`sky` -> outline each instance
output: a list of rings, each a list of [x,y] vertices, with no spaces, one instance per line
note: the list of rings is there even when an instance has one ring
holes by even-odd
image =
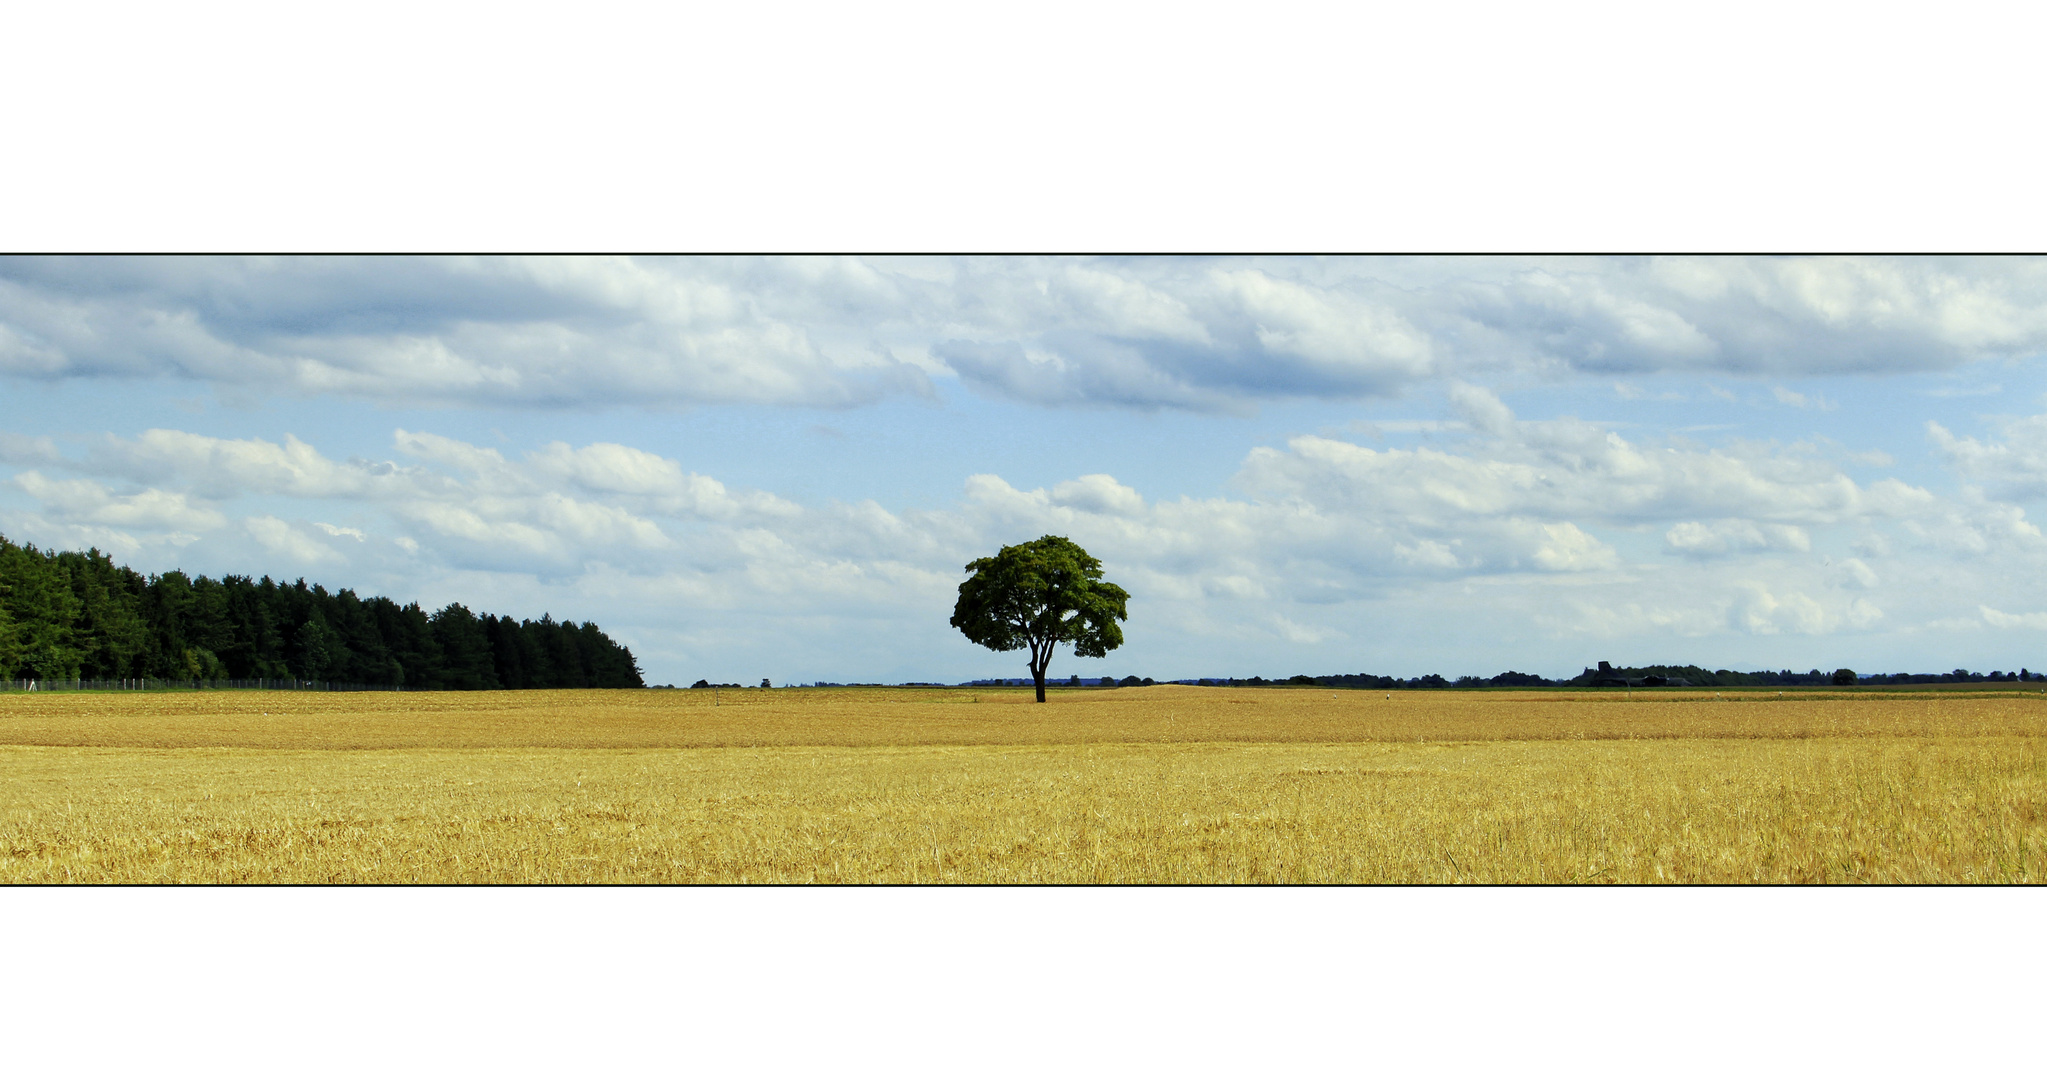
[[[1597,661],[1873,670],[2040,667],[2047,622],[2036,507],[2047,473],[2041,264],[2024,260],[892,260],[0,260],[0,534],[50,547],[99,546],[140,569],[277,575],[520,616],[592,619],[636,650],[651,682],[1022,677],[1022,658],[974,648],[945,624],[967,560],[1051,531],[1083,542],[1134,595],[1125,646],[1104,661],[1060,660],[1054,674],[1573,673]],[[571,13],[455,3],[18,6],[0,88],[9,102],[5,251],[2040,250],[2047,245],[2035,112],[2040,9],[1965,0],[1934,12],[1837,3],[1264,5],[584,4]],[[1986,926],[1923,890],[1855,908],[1782,892],[1690,921],[1741,929],[1679,989],[1712,1016],[1782,956],[1782,926]],[[479,971],[563,918],[555,891],[433,916],[367,913],[382,951],[378,980],[471,931]],[[1339,945],[1355,918],[1304,917],[1298,893],[1148,893],[1142,922],[1174,945],[1241,926],[1302,926]],[[1207,986],[1302,986],[1304,1008],[1335,1000],[1323,952],[1252,940],[1204,953]],[[1583,894],[1514,894],[1592,940],[1660,943],[1673,900],[1610,902],[1588,924]],[[1370,962],[1426,978],[1489,912],[1431,898],[1377,921],[1440,926],[1426,956],[1375,936]],[[1130,937],[1091,939],[1106,894],[1087,894],[1050,944],[1081,942],[1010,983],[1063,1002],[1059,971],[1097,968]],[[965,931],[1044,918],[1042,894],[954,893],[896,927],[914,938],[966,902]],[[841,917],[785,892],[712,913],[770,943]],[[333,923],[309,889],[232,911],[215,938]],[[642,1001],[645,963],[590,979],[609,954],[572,941],[520,954]],[[1952,1059],[1966,1015],[1940,999],[1922,1057]],[[1459,968],[1553,977],[1494,939]],[[636,918],[605,893],[602,925],[660,929],[674,914]],[[1243,1047],[1299,1046],[1298,1023],[1262,1041],[1256,1000]],[[1668,1043],[1668,999],[1628,1030]],[[1988,956],[1929,936],[1909,957]],[[933,984],[926,964],[897,982],[912,996]],[[860,986],[896,972],[858,957]],[[866,922],[903,920],[896,897]]]
[[[97,548],[142,571],[264,575],[521,617],[593,620],[635,652],[650,683],[891,681],[1023,677],[1023,656],[981,650],[947,624],[966,562],[1042,534],[1078,541],[1132,594],[1124,647],[1097,661],[1059,654],[1054,676],[1571,675],[1592,664],[1985,672],[2047,665],[2047,542],[2036,523],[2047,491],[2047,261],[2016,258],[1163,258],[7,258],[0,269],[0,535],[43,548]]]

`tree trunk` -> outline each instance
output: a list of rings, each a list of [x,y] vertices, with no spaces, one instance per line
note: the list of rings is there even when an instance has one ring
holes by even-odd
[[[1045,676],[1042,671],[1034,672],[1037,703],[1044,703],[1046,699],[1045,696]]]
[[[1046,672],[1049,667],[1049,654],[1040,662],[1035,656],[1029,666],[1034,679],[1037,703],[1045,703],[1045,692]]]

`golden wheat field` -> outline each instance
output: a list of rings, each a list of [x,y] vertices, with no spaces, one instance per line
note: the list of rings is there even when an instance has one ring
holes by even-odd
[[[1989,685],[1914,692],[1399,692],[1177,687],[1057,692],[1041,707],[1026,690],[846,689],[348,694],[230,692],[0,694],[0,882],[2033,882],[2047,875],[2047,695]]]

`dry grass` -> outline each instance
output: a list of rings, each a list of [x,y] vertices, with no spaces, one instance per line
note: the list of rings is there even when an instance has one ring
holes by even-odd
[[[1127,742],[1333,743],[1486,740],[1765,738],[2047,734],[2047,694],[2013,690],[1887,693],[1806,691],[1692,692],[1394,692],[1160,687],[1054,693],[1041,707],[1028,689],[962,690],[825,689],[712,691],[561,691],[331,694],[233,691],[184,693],[0,694],[0,745],[321,749],[474,748],[570,748],[591,749],[798,746],[1076,745]]]
[[[291,694],[9,695],[0,700],[0,881],[2037,881],[2047,872],[2047,700],[2036,694],[1713,694],[1383,693],[1161,688],[1065,694],[1038,708],[1024,691],[809,691],[667,692],[387,695]]]

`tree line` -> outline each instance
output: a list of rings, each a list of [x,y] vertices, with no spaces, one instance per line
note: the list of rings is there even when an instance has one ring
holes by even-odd
[[[461,690],[641,687],[643,677],[632,654],[590,622],[518,621],[451,604],[433,613],[380,596],[361,599],[352,590],[226,575],[218,581],[177,571],[145,576],[97,551],[59,552],[18,545],[0,535],[0,679],[286,679]]]
[[[1489,678],[1469,675],[1451,679],[1435,674],[1405,679],[1364,673],[1317,676],[1298,675],[1280,681],[1261,678],[1199,680],[1225,686],[1304,685],[1373,689],[1426,689],[1526,687],[1591,687],[1609,685],[1724,687],[1856,685],[1888,685],[2014,681],[2047,681],[2047,675],[2023,669],[2017,672],[1991,671],[1988,675],[1963,669],[1940,673],[1859,674],[1850,669],[1795,671],[1789,669],[1741,672],[1727,669],[1710,670],[1694,665],[1653,665],[1617,668],[1603,663],[1569,679],[1554,680],[1511,670]]]

